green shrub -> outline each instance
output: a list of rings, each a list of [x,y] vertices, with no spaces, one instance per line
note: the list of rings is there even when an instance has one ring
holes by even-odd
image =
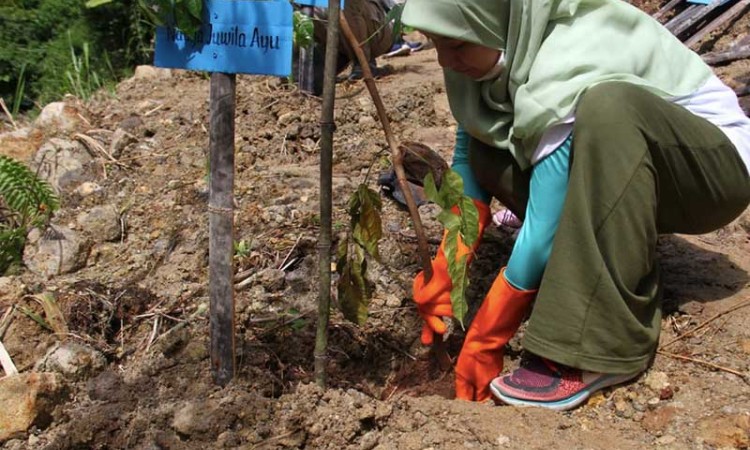
[[[35,173],[22,163],[8,156],[0,155],[0,274],[5,273],[9,267],[20,263],[27,233],[31,227],[45,225],[51,215],[59,206],[59,199],[47,182],[38,178]]]
[[[146,63],[151,60],[153,30],[146,22],[136,0],[122,0],[114,4],[88,10],[84,5],[84,0],[3,0],[0,7],[0,94],[8,105],[18,104],[21,109],[29,109],[36,102],[41,104],[58,99],[66,93],[74,93],[67,73],[76,73],[75,61],[85,57],[84,47],[89,47],[88,76],[96,75],[101,85],[129,75],[134,65]]]

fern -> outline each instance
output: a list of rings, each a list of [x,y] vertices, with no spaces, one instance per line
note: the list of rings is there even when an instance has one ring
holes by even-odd
[[[24,164],[8,156],[0,155],[0,274],[4,273],[11,265],[20,261],[27,231],[31,227],[44,225],[49,219],[51,215],[59,206],[59,199],[48,183],[41,179]]]

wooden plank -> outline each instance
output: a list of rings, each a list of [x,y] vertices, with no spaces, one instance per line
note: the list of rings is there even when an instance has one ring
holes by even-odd
[[[655,13],[651,16],[658,20],[672,10],[682,3],[685,0],[670,0],[668,3]]]
[[[212,73],[210,83],[210,186],[208,211],[209,215],[209,286],[210,308],[211,371],[215,383],[224,387],[235,375],[235,340],[233,272],[233,211],[235,112],[236,77],[234,74]]]
[[[722,52],[714,52],[701,55],[705,63],[712,65],[716,65],[730,62],[739,59],[750,58],[750,45],[746,45]]]
[[[750,5],[750,0],[741,0],[707,25],[703,27],[686,41],[685,43],[688,47],[692,47],[697,44],[708,34],[712,32],[721,26],[737,17],[744,12],[746,8]]]
[[[706,7],[703,5],[691,5],[667,22],[664,26],[668,29],[675,35],[674,29],[682,23],[695,15],[700,9]]]

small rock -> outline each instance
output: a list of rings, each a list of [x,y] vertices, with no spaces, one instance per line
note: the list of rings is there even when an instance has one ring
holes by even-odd
[[[280,126],[285,126],[294,122],[299,121],[300,117],[298,113],[293,111],[292,111],[279,115],[276,123]]]
[[[2,148],[2,154],[13,158],[20,161],[27,161],[31,159],[38,148],[43,138],[43,131],[29,127],[23,127],[18,129],[0,134],[0,148]]]
[[[668,377],[666,373],[658,371],[651,371],[644,380],[644,384],[652,390],[653,392],[658,393],[663,389],[669,386]]]
[[[24,263],[30,271],[39,275],[50,277],[55,275],[74,272],[85,265],[90,249],[90,245],[69,228],[61,226],[54,226],[43,232],[36,228],[32,229],[29,233],[23,257]]]
[[[748,355],[750,355],[750,339],[743,339],[740,344],[740,348],[742,352]]]
[[[378,433],[374,430],[366,433],[361,439],[359,448],[362,450],[371,450],[377,446],[380,438]]]
[[[93,174],[91,170],[87,170],[87,166],[94,160],[80,143],[63,139],[53,138],[41,146],[34,156],[34,166],[39,176],[48,182],[59,192],[70,190],[85,181],[92,181]]]
[[[168,79],[172,77],[172,71],[169,69],[164,69],[151,66],[147,65],[141,65],[136,67],[132,80],[149,80]]]
[[[81,121],[80,111],[74,107],[63,102],[53,102],[48,104],[44,107],[34,123],[37,128],[54,128],[66,132],[74,131]]]
[[[690,301],[678,306],[679,311],[685,314],[692,315],[698,315],[703,312],[704,306],[702,303],[695,301]]]
[[[385,302],[386,306],[391,307],[400,307],[402,303],[401,299],[397,296],[392,294],[386,294]]]
[[[193,430],[193,424],[195,421],[195,416],[197,413],[197,408],[195,404],[191,403],[187,403],[175,413],[171,425],[174,430],[183,435],[189,436]]]
[[[122,226],[116,206],[111,205],[105,206],[96,206],[87,211],[80,213],[77,218],[77,223],[92,239],[96,243],[119,240],[122,234]]]
[[[106,359],[101,353],[88,346],[71,342],[66,342],[50,349],[44,357],[35,364],[35,371],[54,372],[60,373],[74,379],[82,379],[104,368],[106,364]]]
[[[674,390],[669,386],[666,387],[660,390],[659,395],[659,399],[663,401],[672,399],[674,395]]]
[[[677,409],[671,406],[666,406],[645,413],[641,423],[642,427],[647,431],[653,434],[658,434],[664,431],[669,425],[677,412]]]
[[[234,423],[234,414],[228,411],[223,411],[216,401],[210,399],[205,401],[197,401],[185,403],[180,407],[179,406],[173,417],[171,424],[173,429],[179,434],[183,436],[204,436],[211,432],[218,424],[217,420],[226,420],[229,423]]]
[[[619,400],[615,402],[615,412],[618,417],[627,418],[625,419],[632,418],[634,412],[633,408],[629,402],[625,400]]]
[[[82,182],[73,192],[73,193],[85,198],[91,196],[91,195],[102,191],[102,187],[96,183],[92,182]]]
[[[510,439],[508,436],[504,435],[499,435],[496,440],[496,442],[497,446],[502,447],[507,447],[510,443]]]
[[[274,292],[283,289],[286,275],[284,271],[276,269],[264,269],[258,273],[256,280],[261,285],[269,292]]]
[[[139,128],[143,126],[143,120],[139,116],[133,115],[124,119],[118,124],[118,128],[130,133],[134,133]]]
[[[360,116],[358,120],[358,124],[362,126],[371,126],[375,124],[375,120],[372,116],[364,114]]]
[[[52,412],[55,406],[63,402],[67,397],[67,390],[58,374],[29,372],[0,379],[0,442],[22,435],[33,425],[42,429],[46,428],[52,421]]]
[[[672,444],[676,442],[676,438],[670,435],[666,435],[656,439],[655,444],[659,446],[664,446]]]
[[[129,145],[137,142],[137,138],[133,135],[121,128],[117,128],[114,133],[110,145],[110,154],[115,158],[119,158],[122,154],[123,150]]]

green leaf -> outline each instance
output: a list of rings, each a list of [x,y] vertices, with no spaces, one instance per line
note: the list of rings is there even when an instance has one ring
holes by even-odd
[[[447,205],[443,203],[442,199],[438,192],[432,172],[428,172],[423,181],[423,185],[425,194],[428,199],[429,200],[435,203],[444,209],[449,209],[452,205]]]
[[[460,175],[453,170],[448,170],[443,173],[439,194],[445,205],[450,205],[446,207],[451,207],[458,204],[464,196],[464,190],[463,181]]]
[[[86,9],[87,8],[94,8],[107,4],[111,3],[115,0],[88,0],[85,4]]]
[[[191,14],[193,18],[197,19],[199,24],[202,20],[203,2],[202,0],[185,0],[185,4],[187,11]]]
[[[469,284],[468,273],[467,257],[466,255],[454,264],[449,264],[449,272],[453,286],[450,295],[452,308],[455,319],[460,323],[463,329],[463,322],[468,309],[468,305],[465,299],[466,290]]]
[[[478,238],[479,224],[479,213],[477,208],[472,199],[464,195],[459,204],[459,208],[461,212],[461,227],[464,244],[469,247],[472,247]]]
[[[447,230],[456,232],[460,232],[461,228],[461,220],[460,216],[454,213],[449,209],[444,209],[438,214],[437,219]]]
[[[305,48],[311,46],[314,41],[314,24],[311,17],[299,11],[295,11],[293,14],[293,45]]]

